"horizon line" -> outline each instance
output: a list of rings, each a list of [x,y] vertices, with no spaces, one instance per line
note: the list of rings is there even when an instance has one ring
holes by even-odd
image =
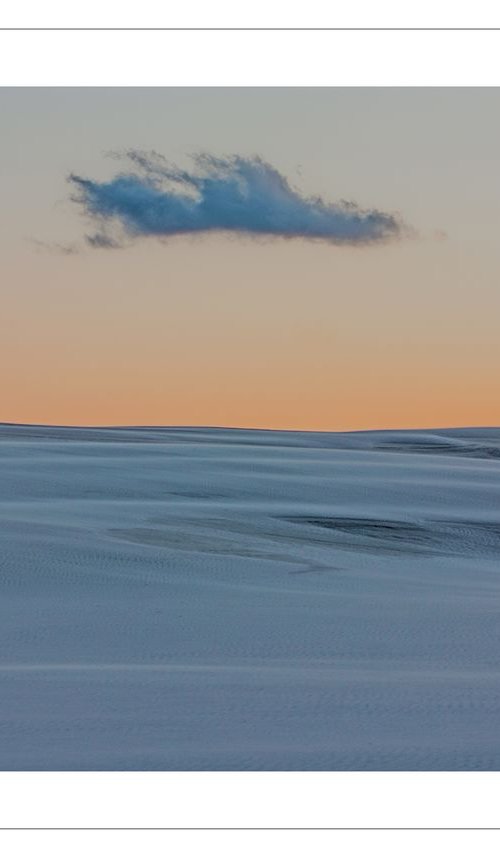
[[[258,427],[223,425],[193,424],[189,425],[183,424],[77,424],[37,423],[4,421],[0,421],[0,428],[4,427],[62,429],[101,430],[179,430],[190,431],[194,430],[217,431],[243,431],[292,433],[311,434],[341,434],[387,432],[436,432],[477,429],[486,430],[500,430],[500,425],[489,425],[479,424],[436,426],[395,427],[354,429],[313,429]]]

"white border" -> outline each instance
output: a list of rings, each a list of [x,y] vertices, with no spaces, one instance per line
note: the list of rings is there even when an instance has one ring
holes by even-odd
[[[500,792],[500,773],[310,773],[256,773],[252,772],[218,773],[100,773],[0,773],[0,827],[197,828],[389,828],[463,828],[494,827],[498,822],[498,796]]]
[[[50,31],[0,31],[0,85],[7,86],[494,86],[500,85],[500,31],[396,32],[340,31],[257,31],[193,31],[110,31]]]
[[[275,831],[99,831],[5,831],[0,834],[0,846],[9,857],[24,855],[43,857],[88,857],[89,853],[96,857],[109,857],[114,854],[123,857],[136,857],[139,853],[150,857],[165,857],[170,854],[180,857],[205,855],[217,857],[254,857],[257,853],[263,857],[303,857],[306,853],[317,857],[330,857],[337,854],[347,857],[358,857],[362,855],[382,855],[386,857],[420,857],[423,853],[430,857],[442,857],[447,854],[457,857],[470,857],[471,852],[486,857],[498,857],[500,833],[493,831]]]
[[[493,0],[428,0],[403,3],[399,0],[358,0],[352,4],[331,0],[308,0],[307,4],[299,0],[254,0],[250,3],[237,3],[232,0],[192,0],[188,3],[173,3],[144,0],[139,3],[128,0],[91,0],[69,3],[65,0],[25,0],[17,3],[4,3],[0,16],[0,27],[179,27],[202,27],[206,28],[231,27],[296,27],[367,27],[371,28],[392,27],[500,27],[500,6]]]

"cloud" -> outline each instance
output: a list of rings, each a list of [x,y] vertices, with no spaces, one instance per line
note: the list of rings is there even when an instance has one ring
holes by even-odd
[[[93,248],[104,249],[117,249],[123,246],[119,241],[105,233],[104,230],[90,235],[88,233],[85,237],[86,243]]]
[[[305,197],[292,187],[281,173],[262,159],[236,156],[220,158],[205,154],[194,157],[194,169],[190,171],[177,168],[157,153],[144,153],[132,150],[125,155],[130,165],[129,171],[119,173],[109,181],[97,181],[73,174],[68,178],[75,190],[73,197],[100,230],[86,239],[94,247],[116,247],[121,243],[109,235],[109,228],[118,227],[128,237],[152,236],[161,237],[217,232],[326,241],[335,244],[358,245],[381,242],[403,236],[405,228],[398,216],[375,209],[365,210],[350,201],[328,202],[319,197]]]
[[[38,252],[41,252],[53,254],[65,255],[66,256],[78,254],[78,248],[76,244],[64,244],[56,242],[47,242],[34,238],[28,239]]]

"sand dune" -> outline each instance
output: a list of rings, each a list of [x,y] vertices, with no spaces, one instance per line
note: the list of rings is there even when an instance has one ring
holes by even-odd
[[[6,770],[88,769],[209,770],[500,770],[500,598],[500,428],[324,433],[191,428],[61,428],[0,425],[0,768]]]

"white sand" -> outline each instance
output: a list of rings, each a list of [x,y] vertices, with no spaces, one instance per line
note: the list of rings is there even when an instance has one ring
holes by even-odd
[[[0,769],[375,769],[500,769],[500,429],[336,434],[195,429],[59,429],[0,425]]]

